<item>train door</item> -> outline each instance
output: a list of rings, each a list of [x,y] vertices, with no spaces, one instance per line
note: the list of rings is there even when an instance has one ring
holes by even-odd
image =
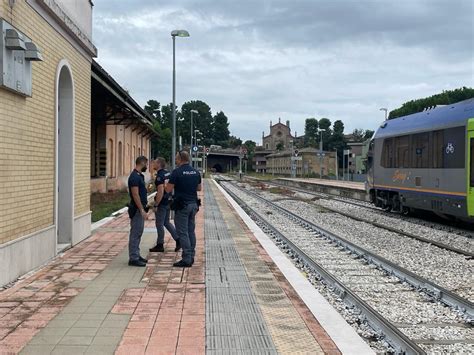
[[[468,182],[467,193],[467,208],[469,216],[474,216],[474,119],[471,119],[469,123],[468,137],[467,154],[468,159],[467,164],[467,178]]]

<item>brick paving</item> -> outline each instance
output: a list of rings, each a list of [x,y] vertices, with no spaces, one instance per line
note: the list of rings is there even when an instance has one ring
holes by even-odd
[[[205,298],[203,220],[203,206],[196,218],[196,227],[197,243],[195,263],[192,268],[183,269],[170,267],[180,254],[172,252],[174,248],[174,242],[168,235],[165,249],[170,251],[163,253],[156,253],[150,254],[149,265],[143,279],[147,282],[145,289],[127,290],[112,311],[118,314],[131,314],[131,319],[115,354],[123,355],[138,354],[205,354]]]
[[[142,255],[149,258],[147,268],[134,268],[127,265],[129,220],[127,214],[118,217],[95,231],[90,238],[62,254],[38,271],[18,282],[12,287],[0,292],[0,354],[127,354],[188,354],[197,355],[206,353],[206,300],[204,232],[204,206],[196,218],[197,249],[195,265],[190,269],[173,268],[171,264],[180,258],[180,253],[174,253],[174,242],[167,232],[165,242],[166,253],[148,253],[148,248],[154,245],[157,238],[153,220],[147,220],[142,246]],[[284,292],[308,329],[326,353],[337,354],[337,348],[287,282],[243,223],[240,239],[246,235],[254,247],[255,257],[265,263]]]
[[[116,354],[205,354],[205,297],[202,211],[197,217],[198,244],[195,265],[190,269],[171,268],[172,263],[180,258],[180,253],[174,253],[174,242],[167,232],[165,242],[166,253],[149,253],[149,265],[145,268],[131,268],[126,265],[129,223],[128,216],[124,214],[101,227],[88,239],[58,257],[40,270],[9,288],[0,292],[0,354],[29,354],[66,353],[70,355],[78,353]],[[147,220],[141,249],[143,257],[148,254],[148,249],[157,241],[154,220]],[[127,270],[132,272],[130,283],[121,283]],[[107,289],[105,283],[112,287]]]
[[[36,273],[6,290],[0,292],[0,353],[17,353],[68,304],[85,288],[72,285],[80,281],[90,281],[95,279],[119,253],[123,250],[127,243],[127,233],[122,231],[112,232],[99,231],[86,241],[69,250]],[[109,227],[114,228],[126,226],[128,220],[121,218],[110,223]]]

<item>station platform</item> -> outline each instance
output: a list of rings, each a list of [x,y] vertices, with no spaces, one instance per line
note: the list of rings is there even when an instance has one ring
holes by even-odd
[[[207,354],[368,354],[372,351],[358,335],[311,285],[289,260],[228,197],[214,182],[207,179],[202,193],[203,205],[196,218],[197,246],[195,263],[192,268],[173,268],[172,263],[180,258],[180,253],[174,253],[174,242],[167,233],[164,253],[147,253],[157,239],[153,220],[147,220],[141,247],[142,253],[149,261],[146,268],[131,267],[127,265],[129,219],[126,213],[99,227],[90,238],[58,257],[40,270],[17,282],[14,286],[0,292],[0,354]]]
[[[312,191],[325,193],[337,196],[348,197],[363,201],[369,201],[369,198],[366,192],[365,183],[339,180],[332,180],[312,178],[278,178],[274,180],[289,187],[297,187],[307,189]]]

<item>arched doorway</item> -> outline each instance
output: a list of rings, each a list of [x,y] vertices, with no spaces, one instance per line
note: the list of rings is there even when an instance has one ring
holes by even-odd
[[[58,251],[72,245],[74,229],[73,225],[74,223],[74,93],[73,80],[70,68],[66,61],[62,61],[58,67],[56,89],[56,153],[56,189],[57,193],[56,198],[56,222]]]

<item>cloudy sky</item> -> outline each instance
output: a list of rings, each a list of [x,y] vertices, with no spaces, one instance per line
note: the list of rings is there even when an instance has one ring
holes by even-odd
[[[304,119],[308,117],[327,117],[334,121],[340,118],[345,124],[347,133],[356,128],[375,129],[383,118],[381,107],[396,108],[406,101],[464,86],[474,86],[474,16],[472,0],[182,0],[167,1],[147,0],[96,0],[94,8],[94,41],[99,50],[98,62],[143,106],[151,97],[165,104],[172,101],[172,49],[171,30],[184,28],[190,32],[191,38],[177,38],[177,106],[188,100],[199,99],[207,102],[215,113],[221,110],[229,117],[231,133],[244,139],[253,139],[260,143],[263,129],[268,134],[269,120],[290,120],[293,132],[304,133]]]

